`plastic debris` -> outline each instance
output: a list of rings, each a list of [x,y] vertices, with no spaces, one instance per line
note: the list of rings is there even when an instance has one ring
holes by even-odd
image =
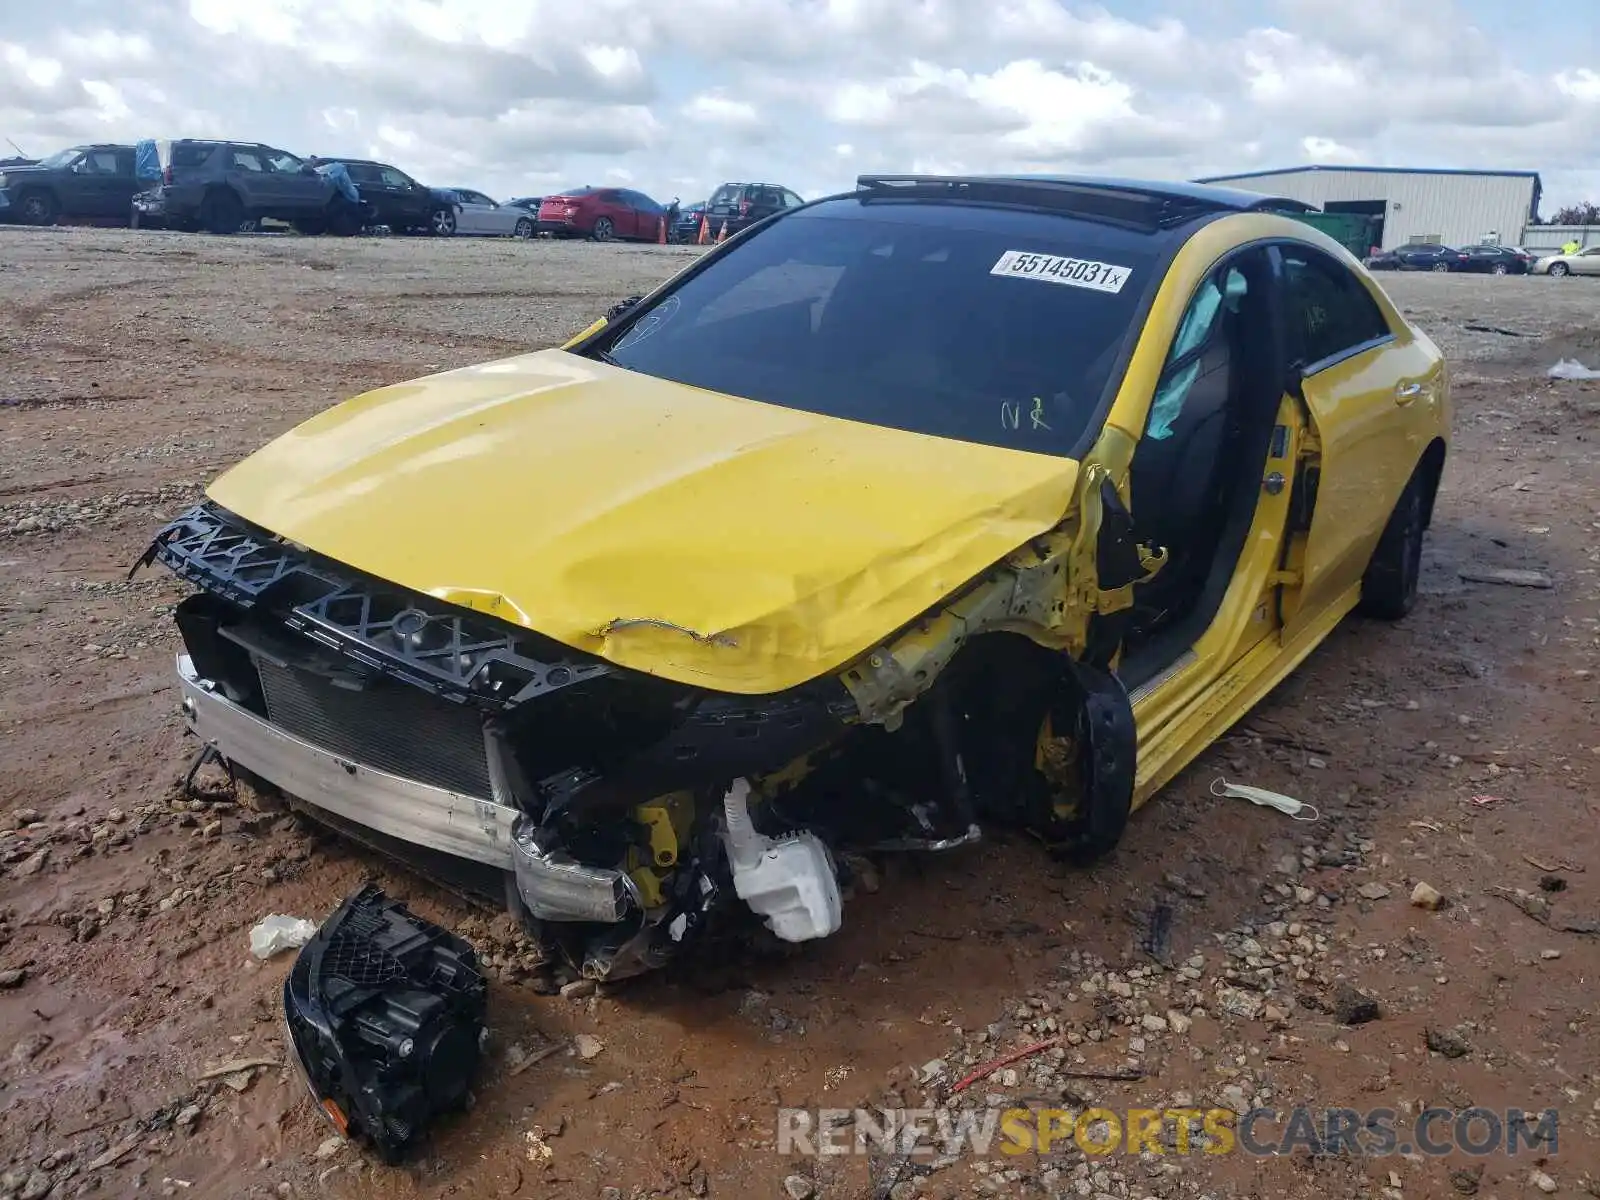
[[[1577,360],[1562,358],[1546,372],[1549,377],[1555,379],[1584,380],[1600,379],[1600,371],[1587,367]]]
[[[318,925],[310,920],[279,914],[270,914],[251,929],[249,937],[251,953],[258,959],[266,960],[285,950],[303,947],[317,932]]]
[[[1212,782],[1210,792],[1219,797],[1234,797],[1248,800],[1255,804],[1273,808],[1296,820],[1307,821],[1317,821],[1321,815],[1315,806],[1304,803],[1292,797],[1266,789],[1237,783],[1231,783],[1221,776]]]

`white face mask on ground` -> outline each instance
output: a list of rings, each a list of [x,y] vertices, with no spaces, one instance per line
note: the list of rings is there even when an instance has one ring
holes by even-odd
[[[1317,821],[1321,814],[1314,806],[1303,803],[1292,797],[1263,788],[1228,782],[1225,778],[1219,777],[1210,785],[1212,794],[1221,797],[1234,797],[1244,799],[1258,805],[1274,808],[1296,820]]]

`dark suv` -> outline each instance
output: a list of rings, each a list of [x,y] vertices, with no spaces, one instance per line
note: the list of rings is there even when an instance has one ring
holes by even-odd
[[[395,234],[449,233],[453,228],[452,208],[430,189],[391,165],[370,160],[316,156],[306,161],[315,167],[336,163],[342,164],[357,188],[371,224],[388,226]]]
[[[0,217],[41,225],[53,224],[57,216],[129,220],[132,195],[138,190],[134,168],[135,153],[132,145],[98,144],[72,147],[32,164],[7,166],[0,173]]]
[[[761,183],[725,183],[714,192],[705,210],[709,234],[719,236],[726,224],[727,233],[731,235],[784,209],[800,207],[803,201],[795,192],[781,186]]]
[[[338,179],[287,151],[257,143],[181,139],[156,142],[162,173],[160,185],[133,197],[135,219],[150,219],[181,228],[202,228],[218,235],[237,232],[243,224],[267,218],[286,222],[302,233],[356,234],[368,220],[358,200],[342,191]]]

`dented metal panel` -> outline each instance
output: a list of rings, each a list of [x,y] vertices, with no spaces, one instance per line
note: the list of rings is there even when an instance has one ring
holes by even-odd
[[[840,667],[1063,519],[1079,472],[1069,459],[932,437],[763,404],[650,378],[552,349],[369,392],[309,420],[225,473],[207,491],[217,503],[287,539],[369,575],[524,626],[611,662],[680,682],[745,694],[777,693]]]

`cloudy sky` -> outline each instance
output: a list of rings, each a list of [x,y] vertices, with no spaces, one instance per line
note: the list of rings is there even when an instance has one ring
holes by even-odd
[[[1310,162],[1534,169],[1544,172],[1546,207],[1600,195],[1600,12],[1576,0],[1131,0],[1102,7],[1057,0],[122,0],[0,0],[0,134],[37,156],[76,141],[207,135],[266,141],[301,154],[360,154],[390,161],[432,184],[474,187],[503,197],[611,181],[690,201],[725,179],[768,179],[810,196],[849,186],[859,170],[1067,170],[1182,177]]]

